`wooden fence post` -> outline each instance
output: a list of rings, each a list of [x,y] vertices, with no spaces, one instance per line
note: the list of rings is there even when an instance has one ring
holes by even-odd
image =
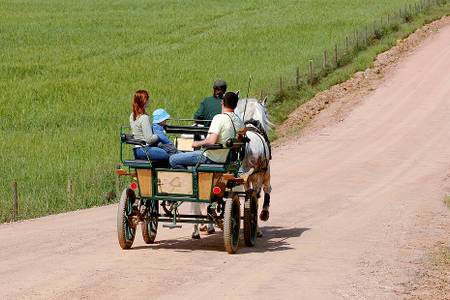
[[[13,204],[12,215],[12,220],[15,221],[16,221],[18,213],[18,197],[17,186],[17,182],[15,181],[11,183],[12,195],[12,200]]]
[[[369,45],[369,41],[370,37],[368,27],[367,25],[365,28],[365,34],[364,39],[366,44]]]
[[[120,186],[119,177],[117,174],[115,177],[115,192],[120,195]]]
[[[281,75],[280,78],[280,83],[279,83],[280,85],[279,89],[280,87],[279,93],[280,91],[280,95],[283,94],[283,80]]]
[[[346,52],[349,53],[349,38],[347,35],[345,39],[346,45]]]
[[[72,180],[69,178],[67,181],[67,194],[70,195],[72,194],[73,187]]]
[[[338,47],[336,42],[334,49],[334,57],[336,69],[338,66]]]
[[[323,70],[326,70],[327,68],[328,63],[327,50],[325,49],[323,53]]]

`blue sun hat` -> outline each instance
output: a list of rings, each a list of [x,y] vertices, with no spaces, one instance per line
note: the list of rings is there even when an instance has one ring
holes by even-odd
[[[162,122],[170,118],[170,115],[163,109],[159,108],[154,111],[152,115],[153,117],[153,124],[157,124]]]

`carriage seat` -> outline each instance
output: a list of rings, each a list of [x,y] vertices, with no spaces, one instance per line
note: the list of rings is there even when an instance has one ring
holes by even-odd
[[[148,160],[126,160],[122,163],[126,166],[133,168],[141,168],[145,169],[146,168],[151,168],[150,164]],[[151,164],[153,167],[162,168],[169,168],[170,166],[169,161],[167,160],[163,161],[157,160],[153,160],[152,159]]]
[[[226,164],[200,164],[198,167],[197,171],[202,172],[226,172]]]

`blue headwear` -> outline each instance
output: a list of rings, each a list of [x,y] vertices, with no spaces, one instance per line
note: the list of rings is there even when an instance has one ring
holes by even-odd
[[[162,122],[170,118],[170,116],[164,109],[158,108],[160,109],[156,109],[153,113],[153,124],[157,124]]]

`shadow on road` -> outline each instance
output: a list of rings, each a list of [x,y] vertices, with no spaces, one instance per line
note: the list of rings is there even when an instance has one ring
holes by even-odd
[[[289,242],[289,238],[296,238],[301,236],[306,231],[311,229],[309,228],[286,228],[278,226],[268,226],[262,228],[264,236],[257,239],[256,247],[246,247],[243,237],[243,232],[241,231],[240,237],[241,237],[239,249],[237,254],[257,253],[283,251],[294,249]],[[146,246],[140,246],[131,248],[131,250],[156,249],[169,249],[177,252],[206,251],[224,251],[223,238],[222,232],[219,229],[216,234],[210,235],[202,235],[201,240],[194,240],[185,237],[183,238],[157,241],[155,244]]]

